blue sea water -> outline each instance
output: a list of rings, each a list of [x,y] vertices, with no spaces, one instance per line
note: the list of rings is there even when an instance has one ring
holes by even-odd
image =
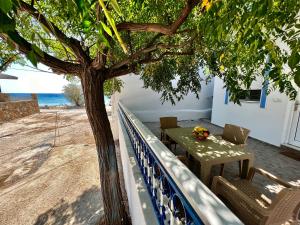
[[[72,105],[72,103],[67,99],[63,93],[37,93],[38,101],[39,106],[57,106],[68,105]],[[11,100],[27,100],[31,99],[31,94],[27,93],[8,93],[10,97]],[[108,104],[109,104],[109,98],[105,96],[105,103]]]

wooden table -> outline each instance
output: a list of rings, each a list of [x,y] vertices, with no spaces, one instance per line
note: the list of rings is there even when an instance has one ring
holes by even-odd
[[[244,148],[224,140],[220,137],[211,135],[204,141],[199,141],[195,139],[192,135],[193,128],[189,127],[190,128],[174,128],[165,130],[165,134],[170,138],[176,142],[194,158],[201,163],[201,171],[200,178],[205,185],[209,185],[211,173],[212,166],[235,161],[243,161],[242,165],[242,178],[245,178],[247,176],[249,168],[253,165],[253,153],[247,152]]]

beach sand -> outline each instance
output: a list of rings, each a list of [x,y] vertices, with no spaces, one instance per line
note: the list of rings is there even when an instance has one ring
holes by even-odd
[[[0,225],[42,225],[47,224],[56,225],[75,224],[90,225],[98,223],[103,214],[103,210],[99,184],[98,165],[93,136],[84,109],[73,109],[67,110],[54,109],[50,110],[41,110],[41,113],[6,123],[0,125]]]

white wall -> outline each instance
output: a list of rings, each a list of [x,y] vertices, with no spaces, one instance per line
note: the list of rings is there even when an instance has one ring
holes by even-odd
[[[224,104],[225,94],[225,89],[223,89],[224,84],[221,79],[215,77],[214,86],[214,93],[212,113],[212,123],[223,127],[225,123],[229,123],[241,126],[251,130],[250,136],[268,143],[278,146],[285,141],[286,137],[285,133],[287,132],[286,128],[287,118],[289,115],[290,107],[291,103],[286,95],[282,94],[277,91],[271,92],[267,97],[266,108],[260,108],[259,102],[252,103],[242,102],[242,105],[235,104],[229,101],[229,104]]]
[[[213,81],[207,85],[203,81],[202,88],[200,93],[200,97],[201,98],[197,99],[194,94],[189,94],[182,100],[173,105],[169,102],[162,104],[160,98],[162,94],[154,92],[150,89],[143,88],[143,82],[138,75],[128,75],[121,78],[124,82],[124,86],[120,94],[119,93],[119,98],[125,106],[133,112],[141,121],[146,122],[150,122],[159,121],[159,117],[166,116],[177,116],[179,120],[192,120],[202,118],[206,118],[210,117],[211,112],[213,89]]]
[[[127,196],[132,225],[145,225],[149,224],[154,225],[159,225],[152,202],[142,175],[135,157],[134,151],[131,145],[129,137],[121,121],[117,120],[118,125],[119,132],[118,130],[119,137],[120,149],[123,173],[124,175],[124,180]]]

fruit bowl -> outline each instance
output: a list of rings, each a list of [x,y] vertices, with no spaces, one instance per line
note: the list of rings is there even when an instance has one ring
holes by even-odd
[[[196,126],[193,130],[192,134],[195,138],[196,140],[201,141],[202,141],[206,140],[210,133],[207,128],[202,127],[198,126]]]

